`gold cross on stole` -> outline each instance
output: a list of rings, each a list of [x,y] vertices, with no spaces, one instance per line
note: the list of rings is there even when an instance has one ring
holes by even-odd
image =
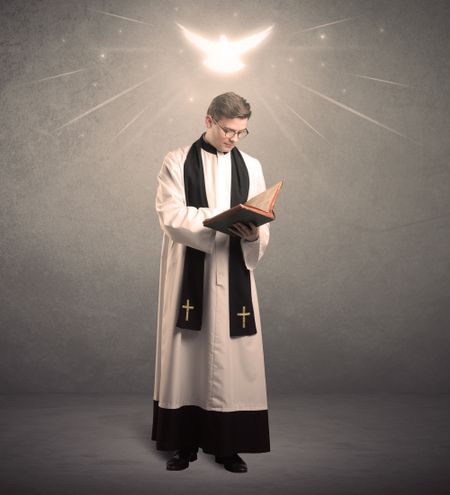
[[[246,324],[245,326],[246,320],[246,316],[248,316],[252,313],[248,312],[246,312],[246,308],[247,307],[243,306],[242,311],[241,313],[237,313],[237,316],[241,316],[242,318],[242,328],[246,328]]]
[[[192,309],[194,309],[194,306],[191,306],[189,305],[190,301],[188,298],[185,305],[182,305],[182,308],[186,310],[185,319],[185,321],[189,321],[189,311]]]

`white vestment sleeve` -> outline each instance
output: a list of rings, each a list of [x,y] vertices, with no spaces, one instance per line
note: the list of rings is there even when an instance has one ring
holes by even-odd
[[[257,264],[262,257],[268,244],[270,235],[270,228],[268,223],[267,223],[259,227],[259,238],[255,241],[249,242],[242,239],[241,244],[245,263],[248,270],[253,270],[256,268]],[[266,190],[265,182],[261,166],[258,160],[257,162],[257,167],[250,179],[252,186],[252,197]]]
[[[203,220],[220,212],[219,210],[210,208],[198,208],[186,206],[184,189],[183,162],[184,157],[181,153],[171,152],[165,156],[158,178],[158,184],[156,196],[156,209],[162,230],[174,241],[207,253],[213,253],[215,241],[215,230],[203,226]]]

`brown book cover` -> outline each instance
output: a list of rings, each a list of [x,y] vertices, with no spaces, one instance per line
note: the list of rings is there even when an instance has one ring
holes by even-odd
[[[239,204],[211,218],[204,220],[203,224],[207,227],[223,232],[229,235],[234,235],[227,229],[237,222],[248,223],[252,223],[258,226],[262,225],[275,219],[275,214],[273,209],[283,182],[281,181],[265,191],[253,197],[243,204]]]

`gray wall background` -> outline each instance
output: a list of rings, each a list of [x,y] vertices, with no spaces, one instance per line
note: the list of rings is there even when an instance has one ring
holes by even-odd
[[[70,1],[1,1],[0,141],[1,149],[1,285],[0,392],[152,392],[158,275],[161,234],[153,207],[157,173],[166,151],[192,142],[202,133],[204,113],[212,97],[228,89],[241,93],[252,102],[251,134],[240,147],[262,160],[268,184],[285,179],[269,248],[256,273],[261,304],[269,392],[450,392],[450,279],[449,248],[450,234],[449,1],[291,1],[229,2],[215,1]],[[214,39],[223,32],[234,38],[274,24],[274,32],[263,46],[244,57],[248,67],[238,75],[220,76],[204,71],[201,55],[182,38],[175,21]]]

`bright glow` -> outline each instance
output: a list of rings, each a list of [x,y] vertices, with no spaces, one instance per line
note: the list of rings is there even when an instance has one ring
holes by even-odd
[[[218,41],[211,41],[190,31],[181,25],[177,24],[183,32],[186,38],[199,49],[206,54],[206,58],[203,62],[205,66],[214,71],[224,73],[233,73],[238,71],[246,66],[239,57],[249,50],[257,46],[269,35],[272,30],[272,26],[254,35],[232,42],[229,41],[225,35],[221,35]]]

